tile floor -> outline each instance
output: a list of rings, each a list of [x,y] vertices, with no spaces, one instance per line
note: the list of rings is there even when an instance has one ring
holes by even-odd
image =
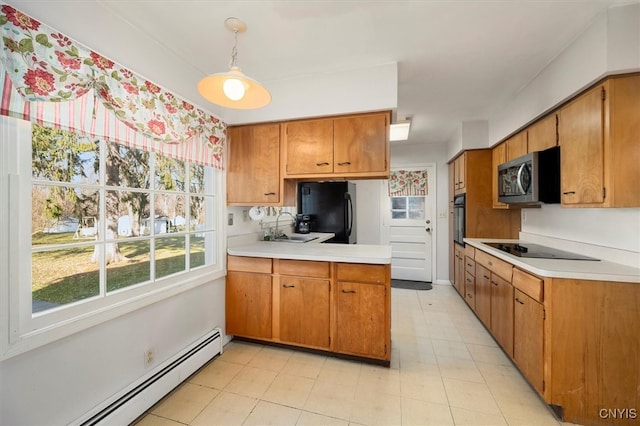
[[[392,359],[390,368],[267,346],[233,341],[226,346],[222,355],[208,364],[153,407],[135,426],[165,425],[481,425],[560,425],[543,401],[539,398],[452,287],[444,285],[434,285],[432,290],[423,291],[392,289]]]

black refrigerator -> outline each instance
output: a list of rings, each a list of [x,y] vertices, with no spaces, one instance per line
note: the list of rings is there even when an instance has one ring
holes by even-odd
[[[325,242],[329,243],[356,244],[356,212],[355,208],[356,192],[356,185],[351,182],[299,182],[297,196],[298,213],[311,216],[310,232],[322,232],[335,233],[335,237]]]

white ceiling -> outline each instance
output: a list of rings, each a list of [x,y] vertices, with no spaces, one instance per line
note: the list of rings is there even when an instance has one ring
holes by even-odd
[[[196,91],[196,83],[206,75],[227,70],[234,36],[223,25],[227,17],[238,17],[248,25],[247,32],[239,35],[239,64],[245,73],[268,87],[270,82],[311,75],[370,67],[392,62],[398,62],[398,98],[396,114],[397,118],[412,117],[413,123],[409,142],[424,143],[448,142],[463,121],[486,120],[497,106],[514,96],[610,6],[635,2],[626,0],[488,0],[304,1],[123,0],[8,0],[11,5],[216,115],[220,115],[220,110],[202,98]]]

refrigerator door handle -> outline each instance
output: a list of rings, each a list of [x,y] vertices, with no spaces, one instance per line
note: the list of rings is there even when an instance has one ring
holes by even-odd
[[[347,192],[346,197],[348,204],[348,214],[349,226],[347,230],[347,237],[351,235],[353,224],[353,207],[351,195]]]

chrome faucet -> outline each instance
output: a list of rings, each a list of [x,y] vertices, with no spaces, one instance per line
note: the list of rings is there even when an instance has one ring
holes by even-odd
[[[276,239],[280,238],[279,229],[279,219],[281,215],[286,214],[290,215],[291,217],[294,221],[295,223],[295,218],[292,213],[291,213],[287,211],[281,211],[278,215],[276,221],[276,225],[275,230],[274,239]],[[286,237],[286,234],[285,236],[283,232],[283,237]]]

